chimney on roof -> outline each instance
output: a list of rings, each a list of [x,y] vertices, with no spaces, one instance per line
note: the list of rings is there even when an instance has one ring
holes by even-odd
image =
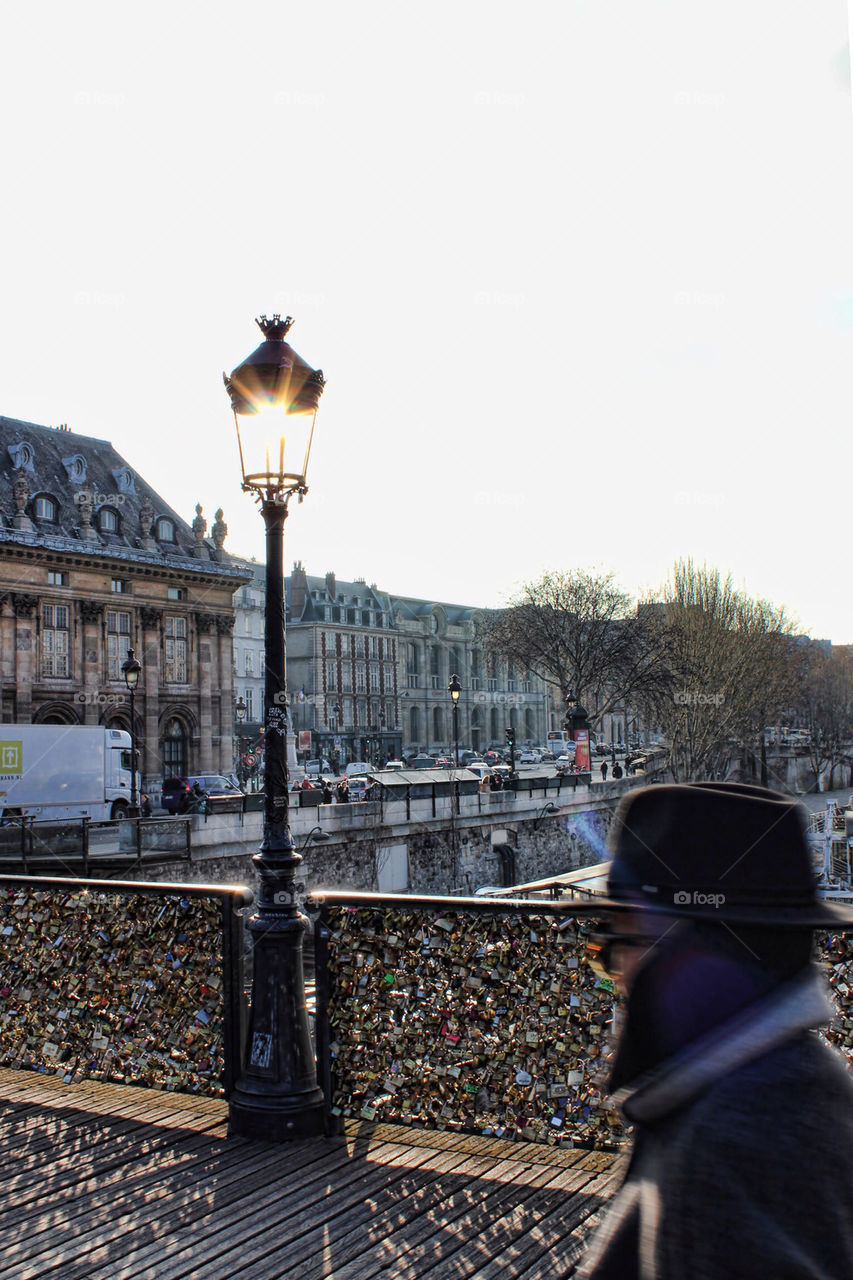
[[[307,578],[301,560],[294,563],[290,579],[290,613],[293,618],[301,617],[303,612],[307,595]]]
[[[334,572],[327,572],[325,576],[325,581],[328,593],[333,601],[336,597],[336,580]]]

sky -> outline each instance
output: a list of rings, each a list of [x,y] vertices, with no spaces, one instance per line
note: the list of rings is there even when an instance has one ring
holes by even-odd
[[[278,312],[294,316],[291,345],[327,378],[309,470],[310,491],[286,524],[285,564],[375,582],[382,590],[454,603],[496,606],[548,569],[610,570],[632,595],[661,587],[679,556],[720,568],[751,594],[782,604],[812,636],[851,643],[849,496],[853,294],[853,145],[847,7],[843,2],[650,0],[414,3],[148,3],[46,3],[6,5],[0,23],[4,51],[0,325],[0,413],[107,439],[188,522],[198,501],[209,520],[223,506],[231,552],[263,558],[263,521],[241,489],[236,435],[222,378],[262,340],[253,317]]]

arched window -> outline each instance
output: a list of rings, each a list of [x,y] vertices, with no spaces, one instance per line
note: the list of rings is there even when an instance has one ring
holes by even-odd
[[[188,771],[185,728],[178,717],[172,717],[167,723],[163,740],[163,770],[164,778],[173,777],[185,777]]]
[[[157,537],[159,541],[168,542],[175,542],[175,526],[172,520],[164,517],[159,519],[157,523]]]
[[[118,532],[119,524],[119,519],[116,510],[112,507],[108,506],[100,509],[98,516],[98,524],[101,532],[112,533]]]

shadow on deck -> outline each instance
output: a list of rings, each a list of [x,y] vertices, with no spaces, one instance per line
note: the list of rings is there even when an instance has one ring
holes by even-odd
[[[59,1280],[179,1280],[270,1280],[274,1277],[406,1280],[536,1280],[571,1275],[601,1208],[621,1179],[621,1158],[607,1153],[508,1143],[464,1134],[349,1122],[345,1136],[279,1146],[226,1138],[226,1106],[222,1101],[91,1082],[67,1085],[51,1077],[0,1069],[0,1274],[15,1280],[54,1276]]]

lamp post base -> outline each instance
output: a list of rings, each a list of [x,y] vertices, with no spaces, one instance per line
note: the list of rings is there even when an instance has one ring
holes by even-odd
[[[280,1143],[325,1135],[325,1102],[319,1086],[300,1099],[289,1095],[286,1100],[254,1095],[237,1085],[229,1100],[228,1135],[254,1140]]]

